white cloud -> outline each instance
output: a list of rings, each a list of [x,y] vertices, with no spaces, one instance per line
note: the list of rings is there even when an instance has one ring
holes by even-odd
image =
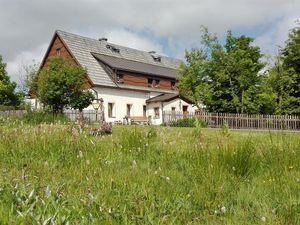
[[[138,49],[146,51],[151,51],[153,50],[159,53],[163,54],[162,46],[159,44],[154,40],[147,37],[146,36],[134,33],[128,30],[122,29],[115,29],[117,30],[112,30],[104,32],[104,36],[107,37],[109,42],[114,43],[120,45],[126,46],[131,48]]]
[[[20,0],[1,0],[0,15],[0,53],[9,64],[9,70],[15,75],[19,64],[22,64],[22,58],[28,58],[32,57],[40,61],[43,53],[39,53],[37,47],[49,43],[55,29],[65,30],[87,36],[97,33],[97,38],[105,35],[113,42],[136,48],[164,51],[176,57],[182,58],[184,49],[188,49],[199,41],[201,24],[207,26],[211,32],[222,34],[227,30],[251,29],[260,26],[267,27],[262,35],[255,42],[260,44],[265,51],[272,52],[277,44],[282,44],[286,38],[288,29],[293,26],[292,21],[299,16],[300,6],[299,0],[179,0],[54,0],[50,1],[32,0],[28,1]],[[163,39],[163,44],[157,44]]]
[[[42,59],[46,51],[48,44],[44,44],[39,47],[35,49],[32,51],[26,51],[22,52],[10,61],[7,62],[7,71],[10,76],[11,76],[12,80],[16,81],[17,83],[21,83],[25,76],[24,72],[24,66],[33,64],[41,62]]]

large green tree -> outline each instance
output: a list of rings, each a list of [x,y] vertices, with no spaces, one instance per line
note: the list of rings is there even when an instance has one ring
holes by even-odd
[[[6,68],[6,64],[3,62],[2,57],[0,54],[0,106],[9,107],[19,107],[22,101],[22,97],[20,93],[16,93],[16,83],[11,81],[10,78],[7,73]]]
[[[38,72],[37,76],[33,76],[32,82],[32,86],[34,91],[38,98],[44,106],[48,106],[55,113],[61,113],[65,107],[70,107],[81,110],[91,104],[93,99],[93,95],[90,91],[85,91],[81,88],[86,81],[86,70],[81,67],[67,62],[61,57],[55,57],[50,59],[48,66]]]
[[[201,101],[207,106],[208,110],[216,112],[259,113],[261,105],[258,98],[260,89],[260,78],[258,73],[265,65],[259,61],[262,56],[259,47],[253,46],[253,39],[245,36],[234,37],[230,31],[227,33],[226,42],[223,46],[218,41],[216,36],[208,33],[207,29],[203,29],[203,33],[201,41],[202,45],[201,49],[193,50],[190,52],[186,52],[186,63],[180,67],[179,73],[181,75],[178,80],[178,88],[183,94],[197,102]]]
[[[294,80],[296,81],[292,83],[292,84],[290,88],[289,97],[289,103],[287,106],[287,113],[292,114],[296,114],[300,115],[300,22],[298,22],[297,26],[293,29],[290,31],[288,39],[285,46],[282,51],[283,66],[289,71],[293,70],[295,75]]]

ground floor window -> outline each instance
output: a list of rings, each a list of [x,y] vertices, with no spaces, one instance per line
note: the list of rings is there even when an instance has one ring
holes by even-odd
[[[155,107],[154,110],[154,116],[155,118],[159,118],[160,117],[159,108],[160,107]]]
[[[110,118],[115,117],[114,112],[114,105],[116,104],[112,103],[108,103],[108,117]]]
[[[147,109],[146,105],[143,105],[143,116],[146,117],[146,109]]]
[[[132,104],[127,104],[126,107],[126,114],[127,116],[131,116],[132,112]]]

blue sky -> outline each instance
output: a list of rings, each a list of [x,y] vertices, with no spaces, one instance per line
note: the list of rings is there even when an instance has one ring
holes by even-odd
[[[7,69],[13,80],[19,82],[24,76],[23,66],[29,64],[34,60],[40,63],[55,30],[59,29],[94,38],[107,37],[110,42],[148,51],[153,50],[165,55],[183,59],[185,49],[199,46],[200,40],[200,29],[201,25],[207,26],[212,33],[217,33],[221,40],[229,29],[236,35],[244,34],[255,38],[255,44],[261,47],[263,53],[267,55],[274,55],[278,45],[283,45],[287,37],[289,29],[295,26],[295,21],[299,19],[300,5],[299,0],[180,0],[50,0],[0,0],[1,4],[0,13],[0,53],[7,64]]]

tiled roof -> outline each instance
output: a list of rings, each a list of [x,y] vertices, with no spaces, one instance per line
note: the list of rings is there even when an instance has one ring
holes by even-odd
[[[164,56],[160,56],[161,60],[159,61],[155,61],[149,52],[143,51],[138,50],[130,48],[109,43],[105,41],[100,41],[95,39],[84,37],[70,33],[62,31],[57,31],[57,33],[67,46],[70,50],[76,59],[81,65],[87,69],[89,76],[91,80],[95,85],[99,85],[115,87],[117,86],[112,80],[108,73],[104,69],[94,56],[90,53],[95,53],[103,55],[107,57],[113,57],[125,60],[133,61],[139,63],[147,64],[147,68],[151,66],[153,68],[157,66],[159,67],[161,71],[168,71],[175,70],[178,68],[182,61]],[[119,52],[113,51],[106,46],[110,45],[119,50]],[[170,78],[174,78],[175,75],[169,73],[164,76],[170,76]]]
[[[151,75],[164,77],[171,78],[175,79],[177,76],[177,71],[176,69],[159,66],[142,62],[135,61],[117,57],[94,53],[92,53],[96,58],[105,64],[111,67],[111,68],[125,71],[134,72]]]

